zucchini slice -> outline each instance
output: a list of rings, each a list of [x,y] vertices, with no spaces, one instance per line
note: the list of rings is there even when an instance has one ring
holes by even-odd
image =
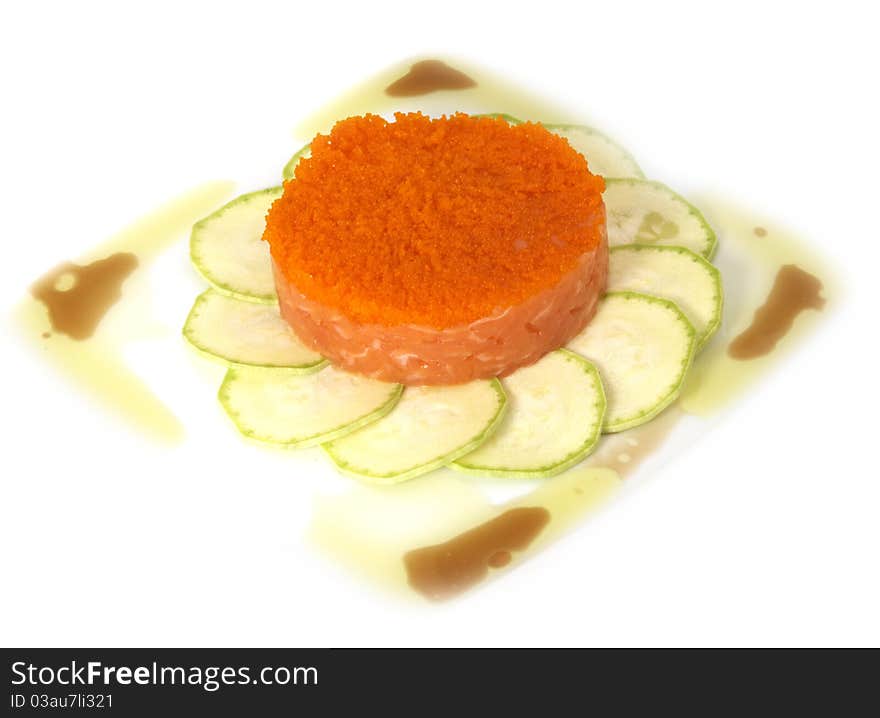
[[[282,369],[230,368],[217,394],[222,406],[243,435],[254,440],[294,448],[312,446],[342,436],[381,418],[393,409],[400,397],[403,387],[348,373],[330,366],[320,371],[305,375]]]
[[[642,170],[629,152],[605,135],[591,127],[580,125],[556,124],[544,124],[545,128],[567,139],[572,147],[586,158],[591,172],[606,177],[640,178],[644,177]]]
[[[547,355],[535,364],[518,370],[502,380],[508,395],[509,407],[499,429],[478,449],[450,464],[450,468],[471,474],[523,478],[540,478],[553,476],[578,463],[594,449],[601,435],[606,401],[599,373],[592,364],[573,352],[561,349]]]
[[[523,121],[507,113],[495,112],[497,113],[485,113],[474,115],[472,116],[477,117],[488,117],[498,119],[503,119],[510,124],[514,125],[521,124]]]
[[[382,419],[340,439],[324,444],[325,449],[340,471],[371,483],[388,484],[405,481],[449,463],[470,452],[483,443],[500,424],[506,404],[506,395],[499,381],[492,379],[451,386],[407,387],[395,409]]]
[[[584,331],[569,343],[568,347],[596,364],[601,376],[608,402],[604,423],[605,433],[621,431],[647,422],[672,403],[678,395],[694,353],[697,334],[688,319],[674,303],[662,298],[630,292],[615,292],[606,295],[593,319]]]
[[[682,246],[708,259],[712,258],[716,243],[716,235],[699,210],[660,182],[636,179],[608,178],[604,197],[607,213],[608,241],[610,246],[615,246],[635,243],[653,245]]]
[[[632,291],[661,297],[674,302],[686,315],[696,330],[698,346],[702,346],[720,325],[723,299],[721,276],[719,270],[701,256],[681,247],[655,246],[634,244],[614,247],[609,254],[608,291]]]
[[[294,369],[305,372],[316,370],[326,362],[322,356],[304,345],[281,316],[277,305],[262,304],[238,300],[209,288],[197,298],[183,328],[183,336],[197,349],[230,364]]]
[[[309,143],[304,146],[292,156],[283,169],[282,175],[285,181],[295,178],[295,170],[300,159],[310,156],[311,152]]]
[[[276,302],[276,295],[268,244],[262,241],[266,216],[271,204],[283,193],[281,186],[242,195],[193,225],[190,243],[190,256],[193,264],[202,276],[217,290],[242,299],[263,302]]]

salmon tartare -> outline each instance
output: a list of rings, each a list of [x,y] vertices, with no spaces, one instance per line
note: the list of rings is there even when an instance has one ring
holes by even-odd
[[[342,369],[385,381],[411,385],[449,385],[510,374],[569,342],[589,323],[606,288],[608,261],[603,179],[591,173],[585,159],[563,138],[532,122],[513,126],[500,119],[459,114],[435,119],[417,113],[396,115],[393,123],[372,114],[338,122],[329,134],[318,136],[269,212],[263,237],[269,243],[281,315],[304,343]]]

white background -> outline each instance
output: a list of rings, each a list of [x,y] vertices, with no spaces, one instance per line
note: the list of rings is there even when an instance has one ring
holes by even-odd
[[[625,3],[244,3],[225,4],[19,3],[5,11],[0,34],[3,229],[0,292],[4,315],[44,269],[108,237],[161,202],[207,179],[238,179],[245,166],[275,171],[292,145],[290,131],[297,120],[365,76],[407,56],[441,53],[483,64],[582,112],[626,142],[648,172],[686,191],[717,191],[784,223],[823,249],[845,281],[846,294],[830,321],[702,442],[541,556],[460,602],[426,608],[390,601],[292,541],[253,554],[254,534],[284,519],[286,477],[248,476],[246,457],[233,465],[138,453],[138,441],[83,405],[27,351],[3,319],[3,368],[0,641],[5,644],[449,645],[470,644],[880,644],[880,473],[877,466],[878,207],[877,23],[862,3]]]

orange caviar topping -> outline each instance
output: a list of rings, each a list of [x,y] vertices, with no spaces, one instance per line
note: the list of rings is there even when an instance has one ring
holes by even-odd
[[[357,322],[387,325],[412,324],[441,329],[469,323],[514,305],[555,284],[576,265],[580,257],[596,247],[604,230],[603,179],[588,172],[587,161],[560,137],[533,123],[510,126],[503,120],[458,114],[438,119],[399,113],[393,123],[373,114],[337,122],[329,135],[318,135],[311,145],[311,157],[298,162],[294,179],[285,183],[283,196],[270,208],[264,237],[270,244],[272,256],[286,279],[308,298],[337,309]]]

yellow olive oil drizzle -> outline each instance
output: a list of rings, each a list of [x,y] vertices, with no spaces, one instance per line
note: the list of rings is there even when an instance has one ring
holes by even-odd
[[[431,599],[451,598],[519,564],[601,507],[619,485],[662,445],[685,413],[703,415],[716,411],[744,392],[819,323],[824,311],[791,311],[791,328],[775,336],[772,350],[745,360],[731,355],[730,343],[749,329],[770,294],[781,267],[790,265],[822,282],[826,297],[830,287],[824,262],[782,230],[718,199],[697,197],[695,201],[720,236],[717,263],[721,269],[748,266],[747,281],[725,293],[725,310],[721,329],[695,361],[677,404],[646,425],[604,438],[596,452],[582,464],[558,476],[529,484],[527,493],[499,504],[488,499],[485,485],[445,470],[390,489],[350,484],[341,495],[317,497],[310,534],[319,546],[340,560],[390,586]],[[33,292],[17,309],[22,330],[38,344],[45,358],[114,412],[153,437],[171,441],[180,440],[184,431],[177,418],[123,362],[121,349],[142,330],[135,326],[121,335],[107,330],[106,323],[117,312],[149,306],[149,290],[138,278],[144,266],[188,232],[193,223],[210,212],[232,193],[230,183],[211,183],[182,196],[95,249],[76,263],[62,264],[34,283]],[[522,119],[558,123],[572,122],[571,114],[501,79],[453,60],[413,60],[395,65],[305,119],[295,130],[302,142],[330,129],[336,120],[355,114],[417,110],[436,115],[452,111],[509,113]],[[87,309],[65,317],[65,296],[88,274],[103,279],[95,284],[94,306],[82,291],[69,295]],[[452,546],[464,573],[431,567],[445,547]],[[655,216],[641,230],[662,237],[672,230]],[[509,516],[530,517],[526,532],[507,532]],[[822,309],[814,296],[811,309]]]
[[[25,336],[37,341],[42,357],[73,382],[81,391],[133,427],[160,441],[177,442],[184,436],[183,427],[171,411],[126,364],[123,355],[124,347],[152,329],[148,321],[141,321],[144,315],[149,316],[150,293],[146,282],[138,280],[144,268],[161,253],[188,235],[193,223],[213,210],[232,193],[233,183],[213,182],[201,186],[169,202],[87,253],[79,262],[63,262],[32,283],[29,294],[16,309],[16,319]],[[107,325],[120,312],[133,315],[132,321],[118,322],[116,328]],[[118,329],[118,324],[125,324],[124,332]]]
[[[724,277],[726,267],[749,266],[750,283],[726,293],[722,327],[695,360],[678,402],[648,424],[617,434],[604,436],[596,452],[583,463],[558,476],[533,483],[534,488],[517,499],[496,506],[470,481],[445,470],[389,490],[354,485],[346,494],[317,498],[311,533],[321,547],[357,571],[432,600],[455,597],[533,555],[604,504],[625,477],[634,474],[643,462],[653,457],[685,414],[705,415],[717,411],[743,393],[809,332],[821,318],[818,312],[802,312],[793,317],[791,329],[780,333],[768,354],[744,362],[729,355],[729,343],[749,327],[755,313],[767,299],[780,268],[791,264],[806,274],[820,277],[827,289],[825,262],[805,249],[797,239],[766,221],[758,223],[753,215],[715,198],[694,198],[720,237],[717,263]],[[421,96],[392,97],[385,90],[418,72],[418,61],[406,61],[385,71],[303,121],[295,131],[306,142],[317,132],[326,132],[336,120],[356,114],[417,110],[436,115],[454,111],[507,113],[523,119],[557,123],[573,122],[570,114],[489,74],[450,59],[442,64],[469,77],[475,84],[457,89],[438,87]],[[521,507],[546,512],[546,521],[525,544],[514,547],[490,538],[499,518]],[[670,240],[673,229],[660,217],[648,217],[639,232]],[[439,547],[453,547],[461,572],[444,568]],[[422,560],[414,570],[414,555]]]
[[[296,149],[312,139],[317,133],[327,133],[338,120],[351,116],[369,113],[386,115],[398,111],[402,112],[419,111],[433,115],[446,114],[457,111],[477,113],[486,112],[503,112],[522,119],[538,119],[550,123],[563,123],[571,119],[570,112],[518,87],[505,79],[457,60],[445,58],[417,58],[398,63],[374,76],[303,119],[294,129]],[[431,90],[418,95],[396,96],[389,94],[385,90],[411,75],[413,68],[422,62],[435,62],[473,81],[474,85],[458,88],[443,87],[425,80],[425,86]]]
[[[725,304],[721,327],[696,359],[687,379],[680,401],[683,411],[705,417],[718,411],[741,395],[768,373],[812,332],[834,308],[839,291],[828,261],[806,246],[789,231],[767,220],[760,219],[725,200],[712,196],[693,198],[719,235],[718,252],[714,262],[721,268],[722,280],[737,275],[739,282],[724,292]],[[771,336],[761,336],[766,330],[753,329],[756,315],[772,301],[772,310],[763,318]],[[785,301],[771,299],[781,277],[788,285]],[[750,330],[765,349],[759,350],[757,344],[747,348],[743,336],[749,337]],[[791,276],[798,287],[791,287]],[[796,311],[793,302],[802,307]]]

